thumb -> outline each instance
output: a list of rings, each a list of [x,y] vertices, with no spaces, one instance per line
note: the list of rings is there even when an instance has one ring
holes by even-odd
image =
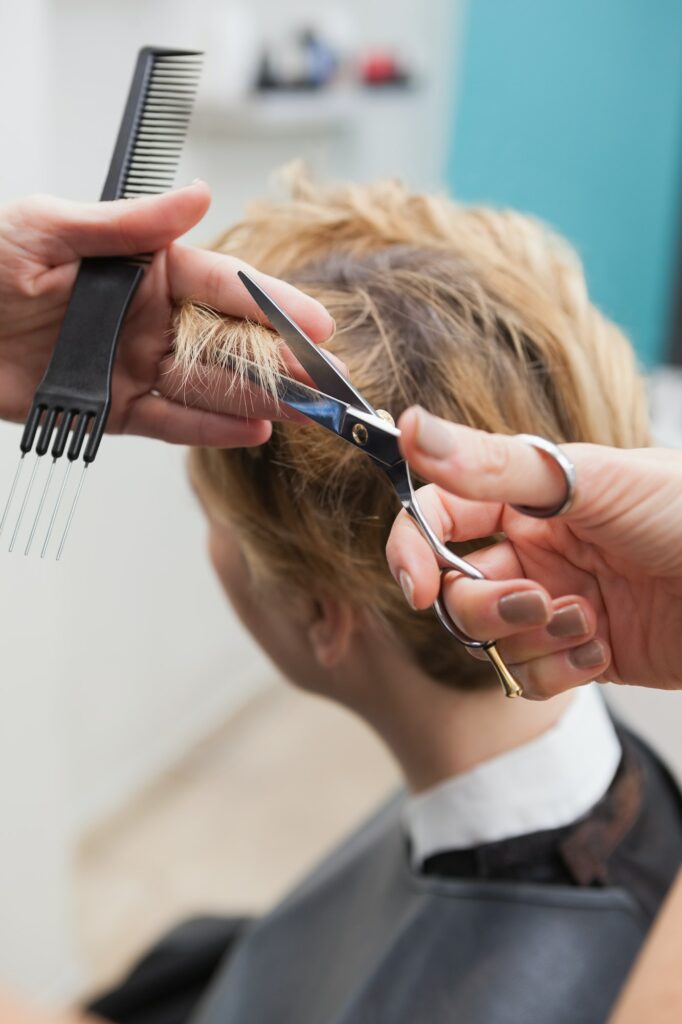
[[[81,203],[48,196],[36,196],[22,202],[21,219],[39,251],[34,254],[54,265],[87,256],[127,255],[156,251],[167,246],[201,220],[210,204],[210,190],[204,182],[198,181],[191,185],[154,196],[105,202]]]
[[[562,471],[552,458],[515,436],[490,433],[440,419],[416,406],[405,412],[399,421],[401,450],[412,468],[425,479],[458,496],[470,500],[549,508],[561,505],[566,495],[566,481]],[[639,462],[641,454],[603,446],[580,443],[561,446],[574,465],[579,482],[568,517],[577,518],[591,515],[605,496],[612,501],[620,483],[641,472]]]

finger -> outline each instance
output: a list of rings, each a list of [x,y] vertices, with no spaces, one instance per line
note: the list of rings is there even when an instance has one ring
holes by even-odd
[[[176,304],[189,298],[201,302],[222,313],[266,323],[267,319],[237,276],[237,270],[243,270],[261,285],[303,330],[316,342],[327,340],[334,331],[334,320],[319,302],[287,283],[259,272],[239,259],[223,254],[174,244],[168,253],[168,272],[171,295]]]
[[[297,412],[277,403],[256,386],[246,381],[237,381],[235,375],[220,367],[201,366],[189,372],[176,364],[173,356],[168,356],[160,365],[156,387],[161,394],[177,403],[218,413],[258,419],[281,420],[285,419],[306,422],[306,418]]]
[[[410,603],[417,608],[424,608],[433,603],[440,589],[440,573],[437,559],[417,524],[403,510],[395,520],[387,543],[386,554],[390,569],[394,577],[401,585]],[[417,490],[417,500],[425,517],[440,540],[445,542],[469,540],[490,535],[498,531],[502,506],[494,503],[473,502],[456,497],[432,485]],[[517,562],[507,562],[507,573],[499,571],[499,578],[508,578],[524,574],[520,569],[513,570]]]
[[[102,1019],[84,1015],[76,1011],[73,1015],[69,1012],[53,1014],[40,1007],[34,1006],[16,998],[4,990],[0,994],[0,1020],[7,1024],[103,1024]]]
[[[467,554],[466,559],[471,565],[480,570],[488,580],[511,580],[517,578],[523,579],[527,576],[513,543],[506,539],[501,541],[496,541],[487,546]]]
[[[173,356],[169,356],[160,363],[156,387],[161,394],[178,404],[207,410],[225,415],[236,415],[247,418],[273,419],[277,417],[277,409],[274,401],[265,396],[261,390],[247,383],[238,386],[234,375],[222,368],[200,367],[188,372],[175,364]]]
[[[533,581],[524,579],[497,581],[473,580],[461,575],[449,574],[443,579],[442,594],[446,608],[456,625],[471,638],[479,641],[496,640],[535,627],[547,625],[552,617],[552,600],[546,590]]]
[[[459,496],[473,499],[543,507],[560,505],[566,495],[566,483],[563,473],[552,458],[526,443],[511,436],[492,434],[442,420],[416,406],[405,412],[399,421],[401,450],[412,467],[421,475]]]
[[[149,394],[137,400],[126,421],[125,432],[162,440],[171,443],[191,446],[224,448],[257,446],[268,440],[271,432],[271,424],[266,420],[224,415],[204,410],[186,407],[159,396]]]
[[[29,198],[22,207],[22,218],[40,245],[48,262],[61,263],[85,256],[132,255],[144,252],[154,252],[169,245],[201,220],[210,204],[210,190],[204,182],[197,181],[191,185],[154,196],[108,202],[82,203],[46,196]]]
[[[508,664],[517,664],[564,651],[582,645],[595,635],[597,627],[597,616],[590,604],[584,598],[574,595],[569,595],[552,601],[552,615],[545,626],[529,629],[508,635],[497,643],[498,650]],[[471,654],[485,661],[485,653],[472,648]],[[478,624],[473,624],[472,629],[476,629]]]
[[[395,542],[396,549],[390,551],[389,565],[396,581],[400,584],[408,601],[413,608],[422,609],[433,603],[443,587],[445,594],[445,603],[448,608],[448,587],[444,585],[444,579],[438,559],[418,527],[404,512],[399,517],[405,515],[404,536],[398,537],[398,519],[394,525],[395,541],[393,530],[386,547]],[[473,580],[463,574],[462,582],[481,583],[482,588],[488,588],[495,581],[512,591],[518,584],[523,591],[529,584],[543,592],[548,593],[539,583],[527,580],[524,568],[512,543],[504,539],[466,554],[465,562],[484,574],[485,581]],[[486,600],[491,604],[502,595],[499,587],[488,590],[480,589],[480,600],[482,606]],[[445,578],[453,581],[460,578],[453,569],[453,575]]]
[[[567,690],[593,681],[603,675],[609,665],[611,656],[608,644],[600,638],[593,638],[586,643],[569,650],[530,660],[522,664],[512,665],[514,675],[522,685],[524,697],[528,699],[545,699]]]
[[[433,604],[440,590],[441,580],[440,570],[435,554],[416,524],[403,509],[393,523],[386,547],[386,556],[391,574],[401,587],[408,604],[415,609],[424,609]]]

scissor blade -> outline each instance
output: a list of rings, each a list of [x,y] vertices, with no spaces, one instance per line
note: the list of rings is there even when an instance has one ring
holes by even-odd
[[[237,272],[241,281],[259,307],[322,392],[329,396],[363,409],[374,415],[376,411],[336,367],[325,351],[313,342],[307,335],[256,282],[241,270]]]
[[[280,375],[277,379],[277,397],[280,403],[303,414],[333,432],[339,434],[348,408],[347,403],[319,391],[291,378]],[[262,385],[257,366],[241,359],[239,365],[240,374],[247,377],[249,381],[260,389]],[[233,360],[228,357],[227,362],[228,366],[233,365]]]
[[[317,391],[289,378],[281,377],[278,383],[278,396],[282,404],[301,413],[313,420],[319,425],[338,435],[342,432],[344,420],[349,407],[346,403],[324,393]]]
[[[299,412],[361,450],[384,469],[403,460],[398,447],[399,430],[381,418],[290,378],[281,375],[277,382],[277,397],[282,404]],[[254,384],[260,387],[260,378],[257,367],[241,360],[240,371]]]

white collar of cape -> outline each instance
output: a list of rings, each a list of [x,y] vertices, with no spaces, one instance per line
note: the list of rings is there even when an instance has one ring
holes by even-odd
[[[404,812],[404,823],[410,840],[412,865],[417,870],[429,856],[448,850],[466,849],[522,835],[562,827],[580,819],[603,797],[612,782],[621,757],[621,746],[597,684],[591,684],[577,690],[571,703],[556,724],[538,737],[408,799]]]

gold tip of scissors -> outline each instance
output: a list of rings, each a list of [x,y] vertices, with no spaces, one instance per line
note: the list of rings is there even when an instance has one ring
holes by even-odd
[[[523,689],[512,675],[498,651],[494,643],[483,647],[495,671],[507,698],[515,698],[523,695]]]

